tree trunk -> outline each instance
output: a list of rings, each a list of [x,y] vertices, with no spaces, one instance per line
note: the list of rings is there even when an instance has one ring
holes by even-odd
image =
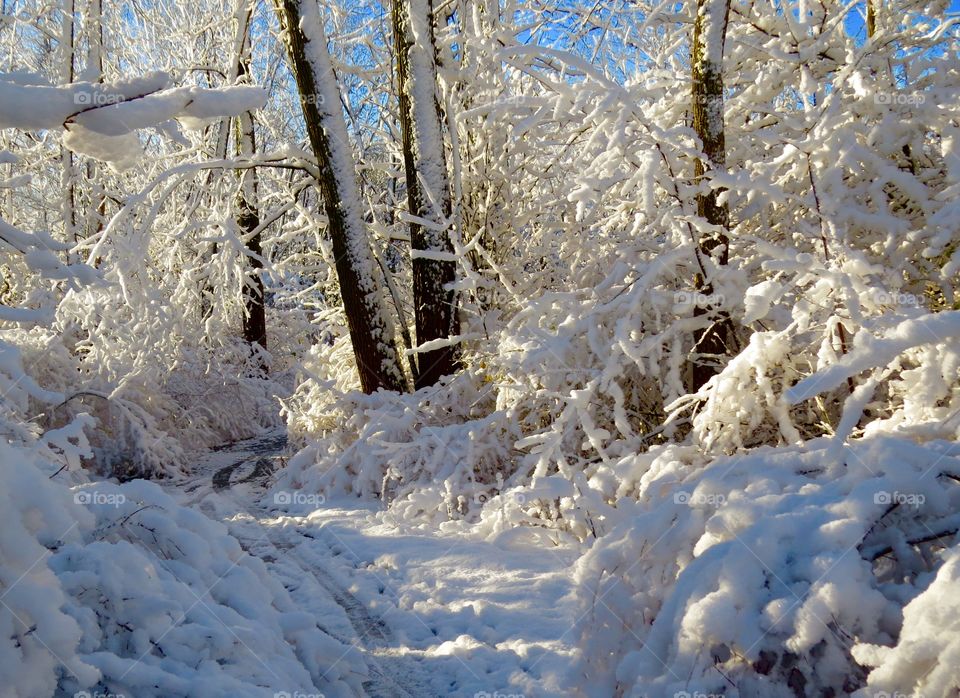
[[[73,243],[79,242],[76,215],[76,173],[73,153],[65,147],[61,146],[61,182],[63,191],[62,212],[64,225],[65,241]],[[75,9],[74,0],[65,0],[62,9],[60,72],[60,80],[64,85],[75,81]],[[66,253],[67,261],[80,261],[71,259],[71,253]]]
[[[104,60],[103,55],[103,23],[102,0],[89,0],[84,21],[88,46],[87,53],[87,61],[81,79],[93,83],[100,83],[103,79]],[[88,210],[83,228],[83,237],[87,239],[103,230],[107,198],[102,188],[98,183],[98,162],[89,158],[86,163],[86,179],[89,184],[90,193],[85,202]]]
[[[437,73],[432,0],[393,0],[393,22],[401,130],[408,203],[411,215],[425,222],[411,221],[410,226],[411,247],[413,252],[413,291],[417,345],[459,334],[459,325],[455,291],[451,288],[456,279],[456,264],[451,258],[453,247],[450,237],[452,207],[440,115],[436,97]],[[418,354],[416,385],[418,389],[435,383],[443,376],[455,373],[458,367],[457,348],[449,346]]]
[[[264,294],[261,234],[257,229],[261,223],[257,203],[257,184],[256,167],[240,170],[241,183],[237,204],[238,210],[237,223],[245,238],[245,244],[250,254],[247,257],[254,273],[243,288],[245,311],[243,325],[243,334],[246,341],[255,349],[255,344],[266,350],[266,324]],[[237,118],[237,132],[236,137],[238,154],[242,157],[253,157],[256,152],[256,142],[253,118],[249,111]],[[246,51],[240,63],[239,76],[246,76],[249,71],[249,55]],[[266,366],[260,361],[261,368],[266,371]]]
[[[249,38],[249,27],[254,7],[246,0],[237,0],[234,17],[237,21],[230,63],[225,76],[225,83],[229,85],[234,84],[246,68],[244,64]],[[222,160],[227,158],[231,131],[235,128],[233,118],[222,118],[217,126],[217,139],[214,152],[216,159]],[[204,324],[211,317],[214,307],[215,289],[208,273],[202,280],[203,285],[200,294],[201,314]],[[211,170],[207,172],[203,186],[196,190],[196,199],[201,200],[208,195],[208,190],[215,173]],[[218,242],[210,242],[207,247],[207,256],[211,261],[219,252]]]
[[[392,327],[377,281],[375,263],[362,213],[353,155],[342,109],[339,90],[316,0],[274,0],[284,35],[292,68],[297,81],[306,128],[319,168],[319,183],[328,220],[340,290],[349,327],[363,392],[371,393],[380,388],[401,392],[406,390],[406,381],[401,369]]]
[[[698,183],[711,171],[725,167],[725,151],[722,60],[730,0],[698,0],[692,43],[692,95],[693,127],[701,141],[705,158],[698,158],[695,163],[695,178]],[[708,276],[709,267],[727,265],[729,258],[728,242],[729,214],[727,205],[719,203],[720,190],[712,188],[697,195],[697,212],[712,228],[711,232],[702,236],[696,244],[700,270],[695,279],[696,289],[707,301],[696,306],[695,315],[710,315],[712,324],[695,334],[692,388],[696,392],[717,372],[719,357],[729,353],[730,344],[735,341],[732,323],[727,312],[714,310],[713,285]]]

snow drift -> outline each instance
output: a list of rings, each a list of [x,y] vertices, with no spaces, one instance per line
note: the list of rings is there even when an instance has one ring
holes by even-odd
[[[65,469],[37,444],[0,444],[0,491],[3,535],[0,544],[0,620],[5,636],[0,645],[0,676],[6,696],[29,698],[86,692],[136,696],[234,695],[253,696],[303,692],[337,696],[359,696],[366,667],[357,653],[319,629],[315,618],[297,610],[285,589],[268,574],[262,561],[245,553],[222,525],[177,504],[156,485],[142,480],[121,485],[87,481],[83,475]]]

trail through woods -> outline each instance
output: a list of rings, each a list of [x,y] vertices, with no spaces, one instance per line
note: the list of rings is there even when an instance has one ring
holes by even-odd
[[[319,627],[362,655],[369,671],[362,684],[367,695],[376,697],[510,695],[562,695],[561,675],[572,651],[573,609],[567,601],[573,553],[475,540],[459,536],[401,530],[365,502],[347,500],[302,502],[312,513],[292,516],[281,509],[297,509],[297,493],[269,492],[273,474],[282,464],[287,442],[283,431],[272,431],[252,440],[229,445],[198,457],[190,477],[169,483],[169,492],[209,517],[222,522],[249,554],[259,558],[291,594],[300,609],[315,615]],[[291,695],[310,687],[290,686]],[[248,648],[257,662],[255,648]]]

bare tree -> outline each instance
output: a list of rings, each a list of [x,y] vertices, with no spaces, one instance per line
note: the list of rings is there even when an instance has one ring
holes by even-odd
[[[731,0],[698,0],[692,43],[692,99],[693,127],[701,141],[704,157],[695,160],[695,178],[700,183],[709,172],[721,170],[725,165],[725,147],[722,61]],[[692,387],[695,392],[717,372],[719,357],[729,352],[729,345],[735,340],[732,322],[728,314],[713,308],[713,285],[709,276],[711,268],[729,264],[729,212],[727,204],[719,202],[720,190],[712,187],[697,194],[697,211],[710,227],[710,231],[700,236],[697,245],[698,273],[695,279],[696,289],[709,299],[704,308],[698,304],[695,315],[710,315],[711,324],[695,334]]]
[[[61,147],[61,170],[63,194],[62,211],[66,241],[78,242],[78,235],[76,215],[76,200],[75,163],[73,153],[65,147]],[[60,79],[63,84],[72,83],[75,78],[75,11],[74,0],[64,0],[62,8],[61,26]]]
[[[429,0],[393,0],[393,20],[396,71],[408,205],[411,216],[410,235],[413,258],[413,290],[417,343],[421,345],[458,334],[459,326],[455,292],[452,287],[457,275],[450,236],[452,203],[447,171],[443,133],[437,98],[437,73],[433,2]],[[456,348],[452,345],[418,353],[416,388],[433,385],[443,376],[455,373],[458,365]]]
[[[297,81],[306,128],[319,168],[319,182],[331,237],[341,295],[349,327],[362,388],[367,394],[382,388],[395,391],[406,391],[407,387],[398,356],[392,325],[378,285],[377,270],[363,217],[352,148],[349,141],[337,82],[316,0],[274,0],[278,13],[292,69]]]
[[[257,201],[257,181],[256,168],[240,169],[240,189],[237,204],[238,213],[237,224],[244,236],[250,265],[253,271],[252,278],[244,285],[243,292],[245,310],[243,326],[244,338],[249,344],[267,348],[267,333],[265,311],[264,286],[261,272],[263,268],[262,236],[259,229],[260,219]],[[256,141],[253,117],[250,112],[246,112],[237,118],[236,140],[238,155],[251,158],[256,152]],[[249,42],[245,41],[246,50],[239,64],[239,77],[249,75]]]

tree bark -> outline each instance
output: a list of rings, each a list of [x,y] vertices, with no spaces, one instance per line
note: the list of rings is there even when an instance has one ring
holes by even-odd
[[[103,47],[103,15],[102,0],[89,0],[84,21],[88,45],[86,65],[80,79],[95,83],[102,83],[104,66]],[[107,197],[98,182],[98,162],[89,158],[86,163],[86,179],[89,184],[90,192],[86,202],[88,211],[84,225],[83,237],[88,238],[102,231],[107,203]]]
[[[722,170],[725,165],[725,147],[722,60],[730,5],[730,0],[698,0],[692,43],[692,97],[693,127],[701,141],[705,158],[695,160],[695,179],[699,184],[709,172]],[[697,291],[707,299],[705,303],[696,305],[695,315],[709,315],[712,321],[709,326],[695,334],[692,389],[697,392],[718,370],[718,358],[730,352],[730,345],[735,342],[733,325],[727,312],[714,310],[713,285],[708,276],[708,268],[727,265],[729,260],[729,212],[727,204],[719,202],[720,190],[712,188],[697,195],[697,213],[712,227],[711,232],[701,236],[697,243],[697,252],[700,269],[694,280]]]
[[[75,164],[73,152],[61,145],[61,180],[63,191],[62,211],[64,226],[65,240],[74,243],[79,242],[76,214],[76,179]],[[60,81],[66,85],[75,81],[75,7],[74,0],[65,0],[62,8]],[[73,261],[70,252],[66,252],[67,262]]]
[[[454,252],[450,237],[452,205],[437,92],[437,75],[433,4],[431,0],[394,0],[392,9],[397,83],[408,205],[411,215],[425,222],[411,221],[410,229],[416,333],[418,345],[459,334],[459,323],[455,292],[452,287],[456,279],[456,263],[448,258]],[[433,385],[443,376],[455,373],[458,368],[458,354],[454,346],[417,353],[416,388]],[[419,251],[432,256],[418,256]]]
[[[256,167],[240,170],[240,189],[237,204],[238,211],[237,224],[246,239],[245,244],[249,252],[247,258],[252,269],[252,276],[243,287],[243,294],[245,310],[243,325],[243,336],[253,349],[255,344],[266,350],[267,343],[267,333],[265,312],[261,234],[257,229],[261,223],[257,203],[257,182]],[[256,141],[253,118],[249,111],[237,118],[237,131],[236,138],[238,154],[242,157],[253,157],[256,152]],[[240,64],[239,76],[243,77],[249,73],[249,53],[245,52]],[[260,361],[261,368],[266,371],[267,367]]]
[[[356,173],[338,88],[316,0],[274,0],[287,46],[291,66],[297,82],[306,128],[319,168],[319,185],[327,215],[341,295],[349,327],[362,388],[368,394],[381,388],[401,392],[407,388],[398,355],[392,328],[377,281],[375,263],[362,214]]]

